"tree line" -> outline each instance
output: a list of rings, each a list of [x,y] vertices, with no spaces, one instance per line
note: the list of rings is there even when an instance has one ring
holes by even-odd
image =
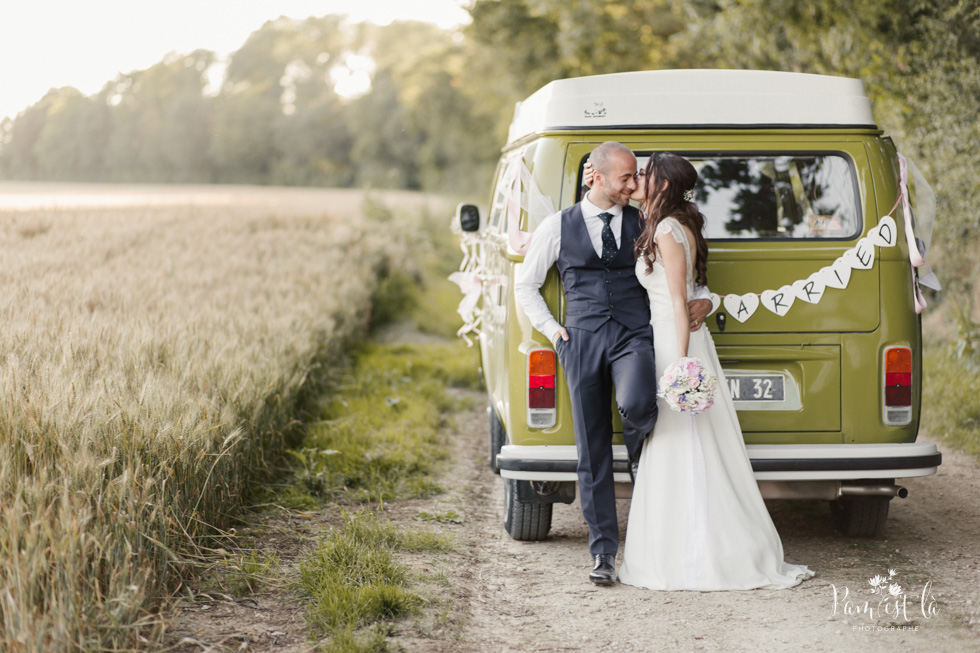
[[[118,76],[92,97],[71,88],[54,89],[18,116],[0,124],[0,178],[99,181],[209,182],[398,188],[485,194],[515,103],[552,79],[620,71],[668,68],[754,68],[851,76],[864,80],[878,122],[919,165],[938,193],[944,284],[960,296],[969,298],[976,269],[970,249],[980,229],[977,144],[980,134],[980,5],[962,0],[881,0],[870,4],[844,0],[642,0],[631,4],[615,0],[472,0],[471,23],[458,33],[421,22],[398,22],[381,27],[366,23],[351,25],[337,15],[270,21],[252,34],[230,58],[220,88],[209,90],[207,77],[216,55],[205,50],[170,56],[150,68]],[[369,91],[347,99],[335,91],[330,74],[353,53],[375,61]]]
[[[425,23],[401,22],[382,27],[366,23],[350,26],[342,16],[329,15],[301,20],[282,18],[265,23],[229,58],[220,88],[209,89],[209,73],[215,63],[215,53],[205,50],[171,55],[147,69],[119,75],[91,97],[69,87],[54,89],[19,115],[0,124],[0,178],[120,182],[237,183],[322,186],[358,186],[444,190],[476,185],[475,179],[487,177],[500,145],[484,127],[488,118],[481,100],[480,80],[466,77],[467,46],[449,31]],[[369,92],[350,99],[336,93],[331,75],[351,55],[368,56],[375,64]]]

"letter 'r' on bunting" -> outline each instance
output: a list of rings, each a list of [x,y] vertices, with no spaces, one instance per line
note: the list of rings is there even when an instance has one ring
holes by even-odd
[[[816,272],[807,279],[795,281],[792,285],[798,299],[813,304],[819,303],[823,296],[825,287]]]
[[[763,306],[770,311],[781,317],[786,315],[792,306],[796,298],[796,292],[793,287],[786,285],[777,290],[766,290],[761,293],[760,300]]]

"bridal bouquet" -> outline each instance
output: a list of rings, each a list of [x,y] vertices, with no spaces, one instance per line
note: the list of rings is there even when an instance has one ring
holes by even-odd
[[[709,372],[697,358],[684,357],[669,366],[659,381],[657,396],[663,398],[672,410],[696,415],[707,409],[713,404],[717,383],[717,377]]]

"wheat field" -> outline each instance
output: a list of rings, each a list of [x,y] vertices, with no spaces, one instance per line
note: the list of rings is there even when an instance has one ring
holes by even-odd
[[[157,610],[193,563],[194,553],[241,504],[242,493],[277,461],[308,377],[365,330],[377,277],[402,257],[389,230],[364,215],[362,192],[216,187],[77,187],[0,183],[0,564],[0,651],[132,650],[154,645],[163,629]],[[397,193],[382,199],[393,211],[426,210],[428,197]]]

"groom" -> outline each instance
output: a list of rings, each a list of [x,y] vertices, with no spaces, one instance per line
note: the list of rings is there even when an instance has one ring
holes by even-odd
[[[568,385],[578,459],[577,470],[582,511],[589,528],[589,549],[595,561],[589,579],[599,585],[613,585],[617,579],[614,565],[619,539],[613,472],[611,399],[614,386],[632,475],[644,440],[657,421],[656,385],[653,338],[647,295],[635,274],[634,244],[642,229],[641,213],[627,203],[637,188],[637,162],[632,150],[617,142],[605,142],[595,148],[590,157],[594,172],[592,187],[582,201],[545,219],[535,231],[515,283],[515,295],[534,327],[554,343]],[[539,291],[551,266],[557,264],[566,297],[566,325],[556,322]],[[699,326],[710,309],[710,300],[691,301],[692,325]]]

